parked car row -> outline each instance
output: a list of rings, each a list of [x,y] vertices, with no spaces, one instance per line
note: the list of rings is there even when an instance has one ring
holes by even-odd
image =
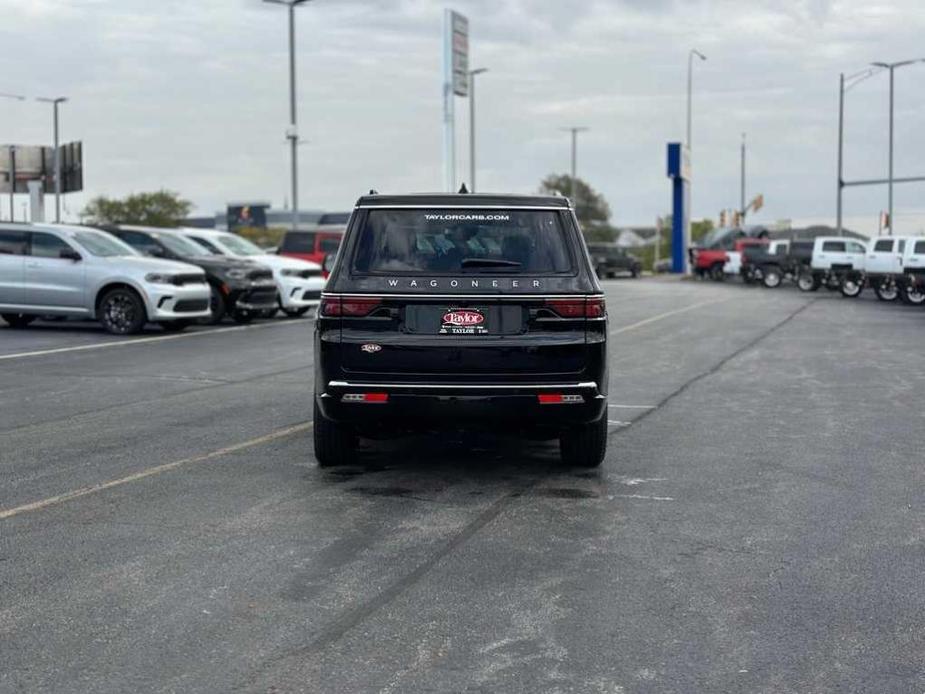
[[[770,240],[766,238],[745,237],[734,240],[729,251],[717,248],[694,250],[695,265],[699,275],[720,281],[738,274],[748,284],[760,282],[767,288],[776,288],[786,281],[793,281],[802,291],[811,292],[823,287],[832,291],[840,291],[845,297],[858,297],[866,287],[872,289],[881,301],[899,300],[916,305],[925,304],[925,238],[901,236],[875,238],[867,242],[858,239],[835,236],[821,236],[808,240]]]
[[[216,324],[228,317],[241,324],[282,312],[291,317],[301,316],[319,305],[324,281],[321,265],[307,260],[268,254],[242,237],[227,232],[193,229],[168,229],[127,226],[92,227],[43,224],[0,224],[0,317],[12,327],[24,327],[40,317],[97,319],[108,332],[121,335],[138,333],[148,323],[156,323],[168,331],[181,331],[195,322]]]

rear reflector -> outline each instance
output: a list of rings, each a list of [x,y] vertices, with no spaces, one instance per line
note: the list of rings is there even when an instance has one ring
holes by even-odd
[[[366,403],[384,403],[388,402],[388,394],[374,392],[372,393],[349,393],[342,396],[341,401],[343,402]]]
[[[537,396],[540,404],[579,404],[584,402],[583,396],[579,395],[568,395],[556,393],[544,393]]]
[[[381,305],[382,299],[375,297],[343,297],[339,298],[323,298],[321,305],[321,315],[332,317],[342,316],[353,317],[362,317],[368,315]]]
[[[550,299],[546,301],[546,306],[563,318],[597,318],[605,316],[605,300],[601,297],[593,298],[567,299]]]

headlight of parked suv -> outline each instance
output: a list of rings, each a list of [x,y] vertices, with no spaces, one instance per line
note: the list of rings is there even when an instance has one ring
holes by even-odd
[[[235,280],[242,280],[246,278],[248,271],[243,269],[229,269],[224,273],[227,278]]]
[[[147,282],[159,284],[172,284],[174,281],[174,275],[161,273],[149,273],[144,277]]]

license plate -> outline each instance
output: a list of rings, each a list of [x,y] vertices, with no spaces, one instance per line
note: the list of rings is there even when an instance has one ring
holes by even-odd
[[[453,308],[448,308],[442,316],[439,334],[456,335],[472,335],[487,334],[488,330],[484,313],[478,309],[467,308],[463,309]]]

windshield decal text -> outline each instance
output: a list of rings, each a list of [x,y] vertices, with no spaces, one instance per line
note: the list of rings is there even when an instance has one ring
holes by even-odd
[[[474,221],[478,222],[495,221],[510,221],[510,214],[475,214],[467,213],[465,214],[425,214],[424,216],[426,221],[438,221],[442,222],[449,221]]]

